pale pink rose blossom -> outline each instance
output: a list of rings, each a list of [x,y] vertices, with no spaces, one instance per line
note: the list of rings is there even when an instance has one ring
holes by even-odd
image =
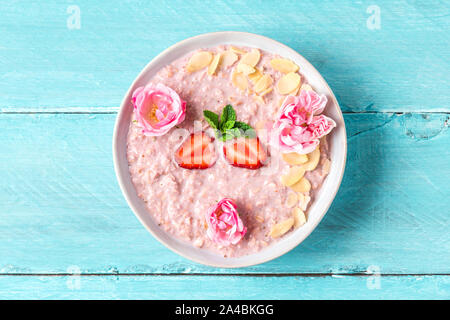
[[[301,154],[306,154],[312,152],[316,148],[319,143],[319,139],[314,136],[312,131],[306,126],[297,126],[288,121],[280,121],[277,125],[272,132],[272,145],[277,146],[282,153],[286,153],[295,152]]]
[[[160,83],[157,84],[149,84],[144,87],[137,88],[133,93],[132,98],[132,102],[134,106],[134,111],[136,119],[142,128],[144,134],[148,136],[161,136],[168,132],[171,128],[185,120],[186,106],[186,102],[182,100],[174,90]]]
[[[311,123],[313,115],[317,115],[323,112],[324,109],[327,102],[327,99],[325,95],[319,95],[311,90],[302,90],[299,96],[287,96],[280,109],[279,118],[281,120],[291,120],[294,125],[300,125],[304,123]]]
[[[324,109],[328,100],[325,95],[319,95],[311,90],[302,90],[299,96],[287,96],[281,107],[278,118],[273,127],[272,133],[272,145],[279,148],[281,152],[285,153],[294,152],[302,154],[310,153],[316,148],[319,143],[319,139],[330,132],[336,125],[333,120],[323,115],[318,116]]]
[[[313,136],[320,138],[330,133],[333,128],[336,127],[336,123],[331,118],[327,117],[324,115],[320,115],[318,116],[314,116],[312,121],[311,122],[308,127],[312,132]]]
[[[236,205],[232,199],[228,198],[224,198],[215,205],[209,208],[206,215],[206,220],[208,228],[207,230],[207,234],[210,239],[216,243],[225,246],[237,244],[244,236],[247,230],[237,212]]]

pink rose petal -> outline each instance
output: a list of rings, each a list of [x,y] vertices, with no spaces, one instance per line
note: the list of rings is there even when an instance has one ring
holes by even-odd
[[[174,90],[162,84],[158,83],[159,84],[148,84],[147,86],[137,88],[133,93],[132,98],[132,102],[134,106],[134,111],[136,119],[143,130],[143,133],[148,136],[161,136],[168,132],[171,128],[185,120],[186,102],[182,100]]]
[[[206,219],[208,227],[207,232],[208,237],[213,241],[221,245],[227,246],[233,244],[237,244],[244,236],[247,230],[237,212],[235,203],[232,199],[224,198],[215,205],[209,208],[206,215]]]

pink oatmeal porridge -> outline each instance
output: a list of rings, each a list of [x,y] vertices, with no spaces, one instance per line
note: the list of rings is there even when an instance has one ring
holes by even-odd
[[[327,98],[314,92],[297,65],[291,61],[255,48],[221,46],[191,52],[162,69],[146,86],[136,89],[133,95],[134,112],[127,136],[127,155],[131,177],[138,195],[146,204],[148,212],[164,231],[197,247],[213,251],[226,257],[237,257],[257,252],[270,245],[307,222],[308,209],[329,171],[330,166],[329,151],[326,135],[335,127],[334,121],[322,114],[327,104]]]

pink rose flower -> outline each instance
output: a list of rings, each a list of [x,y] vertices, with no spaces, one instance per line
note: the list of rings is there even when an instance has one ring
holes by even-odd
[[[157,84],[149,84],[144,87],[137,88],[133,93],[132,98],[132,102],[134,106],[134,111],[136,119],[143,130],[143,133],[148,136],[161,136],[168,132],[171,128],[185,120],[186,102],[182,100],[174,90],[160,83]]]
[[[225,246],[237,244],[244,236],[247,230],[237,212],[235,203],[232,199],[224,198],[215,205],[209,208],[206,215],[206,219],[208,227],[207,232],[208,237],[213,241],[217,243]]]
[[[312,132],[313,136],[320,138],[326,135],[331,132],[331,131],[336,125],[336,124],[332,119],[327,117],[323,115],[318,115],[320,116],[314,116],[311,122],[308,127]]]
[[[279,117],[280,120],[288,120],[292,121],[296,125],[300,125],[304,123],[311,123],[313,115],[316,115],[322,113],[324,109],[327,102],[327,99],[325,95],[319,95],[311,90],[302,90],[299,96],[287,96],[281,107]]]
[[[273,127],[271,143],[278,148],[284,153],[294,152],[302,154],[310,153],[316,148],[319,143],[319,139],[329,133],[337,125],[333,120],[323,115],[318,116],[325,108],[327,101],[326,96],[318,94],[311,90],[302,90],[299,97],[293,96],[288,96],[281,106],[279,116]]]
[[[306,154],[312,152],[316,148],[319,143],[319,139],[314,136],[312,131],[306,126],[297,126],[288,121],[281,121],[276,124],[272,133],[272,142],[271,144],[278,147],[282,153],[286,153],[295,152],[301,154]]]

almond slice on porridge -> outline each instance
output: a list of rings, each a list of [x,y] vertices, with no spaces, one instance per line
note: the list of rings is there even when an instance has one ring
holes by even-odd
[[[238,58],[237,54],[229,50],[226,51],[222,53],[221,66],[222,66],[225,68],[226,68],[233,65],[238,59]]]
[[[286,175],[282,175],[281,177],[281,181],[283,185],[287,186],[291,186],[297,182],[303,177],[305,173],[305,169],[301,166],[294,166],[289,169],[289,171]]]
[[[265,101],[263,97],[259,95],[255,95],[254,97],[255,101],[256,101],[262,105],[266,104],[265,103]]]
[[[273,81],[270,75],[266,74],[265,74],[255,83],[254,88],[255,92],[259,93],[265,90],[272,85]]]
[[[232,46],[231,45],[230,50],[233,52],[237,54],[241,54],[242,55],[247,53],[248,52],[242,49],[240,49],[234,46]]]
[[[269,233],[269,236],[273,238],[277,238],[283,235],[291,229],[294,223],[294,218],[289,218],[287,219],[272,226],[272,227]]]
[[[286,201],[286,205],[290,208],[295,207],[293,206],[297,205],[299,198],[297,193],[291,192],[288,196]]]
[[[273,88],[274,87],[270,87],[268,88],[258,94],[262,97],[271,92],[272,92]]]
[[[277,84],[277,89],[280,94],[285,95],[296,90],[297,87],[299,87],[301,79],[299,74],[298,74],[294,72],[291,72],[281,77]]]
[[[294,191],[304,193],[309,192],[311,189],[311,185],[309,181],[306,177],[302,177],[299,181],[292,185],[290,185],[290,188]]]
[[[297,228],[305,224],[306,222],[306,218],[305,213],[299,208],[297,207],[293,209],[292,213],[294,220],[294,228]]]
[[[252,72],[254,73],[248,75],[249,80],[255,85],[258,80],[263,76],[262,72],[257,68],[255,68],[255,72]]]
[[[208,68],[208,74],[210,75],[214,75],[218,66],[220,62],[221,57],[221,53],[217,53],[214,57],[211,63]]]
[[[286,59],[275,58],[270,61],[270,64],[272,68],[283,73],[298,72],[299,68],[295,63],[290,60]]]
[[[313,91],[312,87],[308,84],[302,84],[301,86],[301,90],[309,91]]]
[[[243,55],[240,61],[240,63],[246,64],[252,66],[250,67],[255,67],[258,63],[260,59],[260,51],[257,49],[252,49],[251,52],[249,52]]]
[[[255,72],[255,68],[247,64],[240,62],[237,66],[236,71],[243,74],[247,75],[251,74]]]
[[[297,88],[296,88],[292,91],[287,94],[289,95],[296,96],[299,92],[300,88],[300,85],[298,85]]]
[[[235,71],[232,75],[232,82],[234,86],[238,88],[242,91],[245,91],[248,87],[248,82],[246,77],[243,73],[237,72]]]
[[[291,153],[286,153],[282,154],[282,157],[285,162],[291,165],[300,165],[305,163],[308,162],[308,156],[305,154],[300,154],[293,152]]]
[[[303,166],[306,171],[310,171],[314,170],[317,166],[319,162],[320,156],[320,145],[318,145],[314,151],[308,154],[308,162],[304,163]]]
[[[205,51],[201,51],[196,53],[190,58],[188,63],[186,67],[186,70],[190,73],[198,71],[206,67],[210,64],[213,57],[211,52]]]

